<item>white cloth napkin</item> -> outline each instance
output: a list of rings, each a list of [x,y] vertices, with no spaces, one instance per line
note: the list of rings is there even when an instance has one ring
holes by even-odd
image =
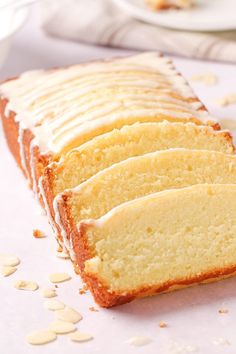
[[[186,57],[222,61],[236,63],[236,31],[231,31],[218,33],[209,32],[205,33],[181,31],[172,30],[156,26],[139,21],[129,16],[114,4],[113,0],[50,0],[44,4],[43,27],[47,33],[63,38],[92,44],[141,50],[154,50]]]

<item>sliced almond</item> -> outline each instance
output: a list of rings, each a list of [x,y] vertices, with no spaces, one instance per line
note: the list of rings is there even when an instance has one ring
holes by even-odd
[[[41,293],[42,297],[47,298],[52,298],[57,296],[56,291],[55,289],[47,288],[46,288],[42,290]]]
[[[137,346],[143,346],[148,344],[152,341],[149,337],[139,336],[134,336],[136,337],[132,337],[127,341],[130,345]]]
[[[58,254],[56,254],[58,258],[65,259],[69,259],[70,258],[67,252],[63,251],[59,252],[56,253]]]
[[[60,301],[56,299],[48,299],[44,301],[44,307],[49,310],[53,311],[60,310],[64,309],[65,305]]]
[[[67,307],[64,308],[64,309],[56,311],[56,316],[58,320],[65,321],[73,323],[75,323],[79,322],[82,318],[82,316],[75,310],[71,308]]]
[[[57,338],[57,334],[56,336],[55,332],[47,330],[42,330],[40,331],[35,331],[29,334],[26,338],[27,342],[30,344],[35,345],[39,345],[46,344],[53,341]]]
[[[69,336],[72,341],[79,342],[83,342],[88,341],[93,339],[93,336],[89,334],[80,332],[79,331],[75,331],[74,333],[69,334]]]
[[[14,273],[17,269],[16,267],[8,266],[2,266],[0,270],[1,274],[6,277],[7,276],[8,276]]]
[[[15,266],[19,265],[20,261],[21,260],[17,257],[9,254],[0,254],[0,264],[4,265],[5,266]]]
[[[73,323],[64,321],[54,321],[49,325],[49,329],[55,333],[58,334],[66,334],[75,331],[76,328],[75,327]]]
[[[71,279],[71,276],[66,273],[54,273],[50,275],[49,278],[52,283],[58,283],[66,281]]]
[[[16,281],[14,285],[16,289],[22,290],[33,291],[37,290],[39,286],[38,285],[36,282],[32,281],[23,280],[20,280]]]

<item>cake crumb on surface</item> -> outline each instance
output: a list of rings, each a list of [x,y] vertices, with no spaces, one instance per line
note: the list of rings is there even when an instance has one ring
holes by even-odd
[[[92,312],[98,312],[100,311],[93,306],[91,306],[90,308],[89,306],[89,310]]]
[[[34,229],[33,232],[33,236],[36,238],[45,238],[46,236],[42,231],[38,229]]]
[[[14,287],[19,290],[34,291],[38,289],[39,287],[37,283],[33,281],[21,280],[19,280],[15,282]]]
[[[162,320],[159,324],[159,327],[162,328],[166,328],[167,327],[167,323],[163,321]]]
[[[79,293],[82,295],[86,293],[88,290],[88,288],[86,284],[84,284],[82,288],[79,289]]]
[[[222,308],[217,311],[221,314],[227,314],[229,312],[228,309],[224,308]]]

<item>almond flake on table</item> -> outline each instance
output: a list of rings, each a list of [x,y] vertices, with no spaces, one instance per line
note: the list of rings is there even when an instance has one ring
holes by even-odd
[[[41,293],[42,297],[47,298],[52,298],[57,296],[56,291],[55,289],[51,288],[46,288],[42,290]]]
[[[0,264],[4,265],[5,266],[12,266],[12,267],[16,266],[20,264],[20,259],[17,257],[13,255],[7,254],[0,254]]]
[[[70,334],[69,335],[69,336],[72,341],[79,342],[83,342],[88,341],[93,339],[93,336],[87,333],[83,333],[78,331],[76,331]]]
[[[44,330],[35,331],[29,334],[26,338],[27,342],[30,344],[35,345],[39,345],[46,344],[53,341],[57,338],[57,336],[53,331],[45,330]]]
[[[16,281],[14,285],[16,289],[30,291],[34,291],[38,289],[39,287],[37,283],[33,281],[21,280],[17,280],[19,281]]]
[[[64,259],[70,259],[70,258],[67,252],[61,251],[62,252],[57,252],[56,256],[59,258]]]
[[[5,277],[10,275],[14,273],[17,269],[16,267],[8,266],[2,266],[0,270],[0,273]]]
[[[65,304],[58,300],[54,299],[48,299],[44,301],[44,307],[49,310],[53,311],[60,310],[64,309],[65,305]]]
[[[66,334],[72,332],[76,330],[76,328],[73,323],[64,321],[55,321],[51,323],[50,322],[49,329],[52,331],[57,334]]]
[[[70,280],[71,278],[71,276],[66,273],[54,273],[50,275],[49,278],[52,283],[58,283]]]
[[[228,94],[221,98],[216,100],[216,103],[220,106],[222,107],[234,104],[236,104],[236,93],[230,93],[232,94]]]
[[[221,346],[223,346],[232,344],[228,341],[229,340],[221,337],[219,338],[218,338],[212,341],[213,344],[219,346],[223,345]]]
[[[148,344],[152,342],[152,339],[148,337],[142,336],[133,336],[135,337],[131,337],[127,342],[129,344],[135,346],[143,346]]]
[[[193,75],[193,76],[189,78],[189,80],[194,81],[196,81],[204,83],[206,85],[211,86],[216,84],[218,80],[217,76],[215,74],[211,73],[202,73],[204,74]]]
[[[75,323],[79,322],[82,318],[81,314],[79,313],[75,310],[69,307],[65,307],[64,309],[55,311],[57,319],[63,321],[74,323]]]
[[[46,236],[43,232],[38,229],[34,229],[33,232],[33,236],[36,238],[45,238]]]

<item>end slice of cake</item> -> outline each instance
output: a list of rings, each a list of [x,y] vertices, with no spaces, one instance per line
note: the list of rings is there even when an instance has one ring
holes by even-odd
[[[160,292],[173,290],[197,283],[217,280],[232,275],[236,270],[236,210],[235,206],[236,194],[236,185],[211,185],[203,184],[180,189],[168,190],[131,201],[116,207],[99,219],[85,221],[78,226],[79,236],[75,241],[75,252],[82,271],[83,277],[91,289],[96,300],[101,306],[108,307],[129,301],[142,296],[153,295]]]

